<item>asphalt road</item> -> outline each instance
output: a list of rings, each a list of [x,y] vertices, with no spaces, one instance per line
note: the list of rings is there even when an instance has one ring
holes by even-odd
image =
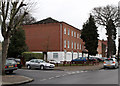
[[[19,75],[23,75],[31,78],[34,78],[34,81],[29,83],[26,84],[118,84],[118,69],[105,69],[93,71],[65,71],[49,70],[30,70],[24,69],[20,69],[16,71],[15,70],[15,74]]]

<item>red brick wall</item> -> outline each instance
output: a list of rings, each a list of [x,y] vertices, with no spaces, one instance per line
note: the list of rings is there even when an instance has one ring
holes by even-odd
[[[68,52],[71,52],[73,50],[74,53],[75,52],[79,52],[77,51],[82,52],[82,47],[81,49],[80,51],[80,44],[81,42],[81,46],[84,46],[84,44],[81,38],[80,37],[81,31],[65,23],[61,23],[63,24],[63,31],[62,29],[63,33],[63,52],[64,50],[64,49]],[[66,40],[66,48],[64,48],[64,44],[64,40]],[[74,44],[76,41],[76,49],[74,49]],[[66,28],[66,34],[64,34],[64,28]],[[77,49],[77,43],[79,43],[79,49]],[[76,32],[76,37],[74,37],[74,32]],[[79,38],[77,38],[77,32],[79,34]],[[70,35],[68,35],[68,30],[69,28]],[[68,42],[69,40],[69,44],[70,48],[68,48]],[[71,45],[72,47],[72,41],[73,43],[73,49],[72,48]],[[73,37],[72,34],[72,30],[73,32]]]
[[[58,23],[50,23],[52,24],[48,23],[50,24],[41,24],[27,25],[23,26],[24,31],[25,29],[26,41],[27,46],[28,44],[29,50],[30,51],[48,51],[46,50],[51,51],[59,51],[60,49],[60,39],[59,41],[60,37],[60,32],[59,34],[60,30],[60,24]]]

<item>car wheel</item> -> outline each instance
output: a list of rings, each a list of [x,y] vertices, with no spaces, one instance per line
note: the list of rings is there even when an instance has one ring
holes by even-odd
[[[12,74],[13,72],[13,70],[10,70],[9,73]]]
[[[115,64],[114,69],[117,69],[117,65],[116,66]]]
[[[31,69],[31,66],[29,65],[26,66],[28,67],[26,68]]]
[[[41,64],[40,69],[43,70],[44,68],[43,64],[42,66]]]
[[[105,65],[103,68],[104,69],[106,69]]]

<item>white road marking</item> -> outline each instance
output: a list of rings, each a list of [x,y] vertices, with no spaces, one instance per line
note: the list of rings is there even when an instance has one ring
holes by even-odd
[[[53,79],[55,77],[51,77],[48,79]]]
[[[48,79],[43,79],[39,81],[44,81]]]
[[[61,75],[64,76],[68,74],[66,74]]]
[[[55,78],[61,77],[59,75],[54,77],[57,77]]]

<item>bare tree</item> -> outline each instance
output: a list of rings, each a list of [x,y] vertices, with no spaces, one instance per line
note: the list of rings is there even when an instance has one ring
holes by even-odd
[[[106,27],[107,25],[109,20],[112,19],[113,20],[116,27],[118,27],[118,22],[119,24],[118,17],[118,7],[114,6],[110,5],[112,6],[108,5],[104,7],[97,7],[92,10],[92,13],[95,19],[95,20],[98,24]]]
[[[98,25],[100,25],[104,26],[107,32],[106,35],[108,35],[107,39],[108,39],[108,44],[107,42],[108,46],[108,47],[107,51],[110,52],[108,51],[113,52],[109,50],[111,49],[108,49],[112,46],[116,47],[114,46],[116,45],[110,45],[114,43],[110,43],[113,41],[109,41],[109,40],[113,40],[114,41],[116,38],[116,31],[115,34],[114,33],[112,30],[109,30],[111,29],[106,26],[110,25],[109,22],[111,20],[112,20],[114,25],[115,25],[115,28],[118,27],[119,22],[118,11],[118,7],[114,6],[110,5],[112,6],[108,5],[104,7],[97,7],[92,10],[92,13],[94,17],[96,22],[97,22]],[[110,37],[110,33],[113,33],[114,34],[115,38],[114,40]],[[108,55],[106,56],[110,57],[113,55]],[[106,53],[109,54],[111,53]]]
[[[20,10],[21,9],[25,6],[27,6],[24,2],[24,0],[2,0],[1,3],[1,9],[0,7],[1,13],[2,22],[1,31],[2,35],[4,39],[2,47],[2,73],[4,76],[5,72],[5,66],[7,54],[8,49],[9,45],[10,38],[16,29],[20,27],[18,26],[20,26],[23,19],[28,13],[27,14],[27,10],[25,10],[23,14],[20,16],[19,15],[18,21],[15,22],[15,18],[18,13]]]

